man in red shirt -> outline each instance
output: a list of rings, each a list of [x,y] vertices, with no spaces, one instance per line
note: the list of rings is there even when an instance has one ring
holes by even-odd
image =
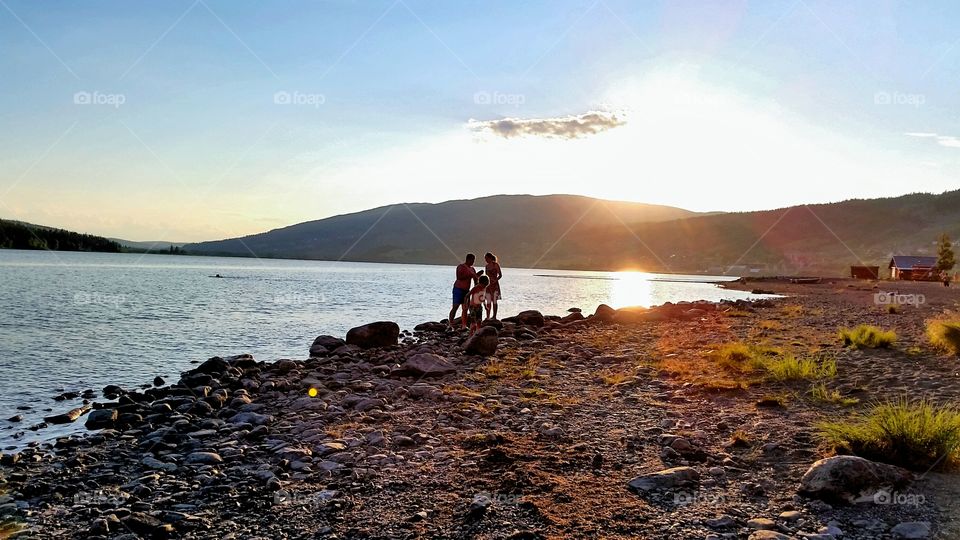
[[[466,328],[467,302],[467,298],[472,286],[483,272],[483,269],[478,273],[473,267],[475,260],[475,255],[472,253],[468,253],[465,258],[465,262],[458,265],[456,269],[456,280],[453,285],[452,306],[448,319],[449,326],[453,329],[456,315],[457,309],[462,307],[463,311],[462,320],[462,328]]]

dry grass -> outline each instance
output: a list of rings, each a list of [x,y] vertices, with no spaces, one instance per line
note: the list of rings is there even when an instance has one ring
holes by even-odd
[[[894,331],[885,331],[877,327],[863,324],[851,329],[849,328],[842,328],[839,332],[839,336],[842,340],[845,346],[857,348],[889,348],[896,342],[897,336]]]
[[[792,305],[786,305],[781,308],[781,312],[786,316],[795,318],[804,315],[806,310],[803,305],[794,304]]]
[[[763,320],[758,323],[758,327],[765,330],[781,330],[785,327],[781,322],[774,320]]]
[[[821,355],[810,357],[799,357],[788,354],[768,361],[763,365],[772,379],[781,382],[786,381],[831,378],[835,376],[837,371],[835,358],[829,356]]]
[[[926,333],[929,340],[935,348],[953,355],[960,355],[960,321],[952,320],[932,320],[927,322]]]
[[[867,413],[847,420],[821,423],[819,427],[828,441],[836,446],[847,449],[866,458],[899,465],[916,470],[926,470],[936,467],[947,467],[960,463],[960,410],[953,406],[938,406],[926,400],[911,401],[904,399],[877,404]]]
[[[606,370],[599,375],[600,380],[606,385],[611,386],[615,386],[630,380],[634,377],[633,373],[624,371]]]
[[[843,397],[841,393],[837,390],[828,388],[825,383],[818,383],[811,388],[810,393],[813,400],[824,403],[841,405],[846,407],[858,404],[860,400],[856,398],[851,398]]]

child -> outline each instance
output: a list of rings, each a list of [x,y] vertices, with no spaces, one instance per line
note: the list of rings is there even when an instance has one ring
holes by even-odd
[[[502,276],[501,268],[497,258],[494,254],[489,252],[485,254],[485,267],[486,275],[489,276],[490,282],[486,290],[485,306],[487,319],[497,319],[498,301],[502,298],[500,288],[499,282]]]
[[[470,291],[468,298],[468,309],[469,317],[464,322],[470,325],[469,335],[472,335],[479,328],[483,315],[483,307],[486,296],[486,289],[491,280],[485,275],[481,275],[478,280],[478,284]]]

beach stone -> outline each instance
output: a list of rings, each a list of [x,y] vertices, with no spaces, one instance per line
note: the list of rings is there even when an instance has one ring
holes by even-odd
[[[346,336],[346,344],[351,345],[355,345],[364,349],[379,347],[397,346],[400,329],[398,323],[387,321],[378,321],[350,329]]]
[[[498,344],[498,333],[497,329],[491,326],[483,326],[465,343],[465,353],[470,355],[489,356],[495,354]]]
[[[16,423],[19,422],[23,420],[23,416],[18,414],[6,419],[10,422]]]
[[[727,528],[732,527],[736,525],[736,523],[732,517],[725,515],[718,518],[713,518],[705,520],[705,524],[709,527],[715,529]]]
[[[334,351],[347,343],[342,339],[334,336],[326,335],[319,335],[313,342],[310,348],[310,357],[314,356],[326,354],[330,351]]]
[[[616,314],[616,310],[613,308],[605,304],[600,304],[596,309],[593,317],[603,322],[611,322],[614,318]]]
[[[486,513],[487,509],[491,506],[492,501],[489,495],[485,493],[481,493],[474,496],[469,507],[468,512],[469,516],[473,518],[478,518]]]
[[[770,519],[766,518],[754,518],[747,521],[747,526],[752,529],[759,530],[771,530],[776,529],[776,525],[774,521]]]
[[[408,395],[413,398],[434,398],[442,395],[442,391],[435,386],[424,383],[415,383],[407,388]]]
[[[769,530],[757,530],[751,534],[748,538],[748,540],[793,540],[793,537],[775,531]]]
[[[657,312],[651,311],[641,307],[629,307],[616,310],[611,321],[620,324],[628,324],[651,320],[651,315]]]
[[[44,421],[51,424],[65,424],[74,422],[91,408],[89,405],[85,405],[72,409],[66,413],[43,417]]]
[[[930,522],[902,522],[892,528],[891,532],[896,538],[915,539],[922,539],[930,537]]]
[[[272,417],[268,415],[265,415],[253,412],[242,412],[235,415],[229,419],[229,422],[233,424],[248,423],[257,426],[265,425],[272,421]]]
[[[873,462],[856,456],[835,456],[815,462],[802,477],[799,493],[805,496],[829,501],[854,502],[858,500],[872,499],[878,491],[892,487],[900,487],[912,479],[912,474],[904,469],[891,465]]]
[[[191,464],[199,464],[212,465],[222,463],[223,460],[219,454],[212,452],[194,452],[186,456],[186,463]]]
[[[152,536],[155,530],[159,528],[162,524],[160,520],[148,514],[140,512],[133,512],[121,520],[122,525],[137,535],[148,537]]]
[[[158,376],[156,377],[155,377],[153,381],[153,385],[156,387],[160,387],[164,385],[165,381],[162,377]]]
[[[176,464],[161,461],[151,456],[147,456],[142,459],[141,463],[145,466],[151,469],[158,470],[163,470],[171,472],[176,471],[178,467]]]
[[[227,371],[229,367],[227,361],[220,357],[212,357],[205,361],[189,373],[193,374],[198,373],[203,373],[211,375],[220,375]]]
[[[688,484],[696,484],[699,480],[699,474],[694,468],[683,466],[668,469],[636,477],[628,482],[628,487],[637,492],[642,492],[663,489],[667,489]]]
[[[403,373],[426,377],[439,376],[456,372],[456,367],[444,357],[431,353],[420,353],[412,356],[403,363],[400,369]]]
[[[210,385],[213,380],[213,376],[207,373],[191,371],[183,375],[180,380],[180,384],[188,388],[195,388]]]
[[[519,313],[516,317],[519,322],[524,325],[531,326],[539,328],[545,325],[545,321],[544,316],[538,310],[526,310]]]
[[[784,511],[779,514],[779,518],[789,522],[793,522],[798,520],[804,515],[798,511]]]
[[[112,399],[119,395],[124,393],[123,389],[116,385],[106,385],[102,390],[103,395],[109,399]]]
[[[576,311],[571,313],[568,315],[561,318],[559,322],[565,324],[586,319],[580,311]]]
[[[108,428],[112,427],[116,422],[118,418],[118,410],[111,408],[109,409],[98,409],[90,412],[85,423],[85,428],[92,430]]]
[[[418,332],[442,332],[447,329],[447,325],[441,322],[430,321],[423,323],[419,324],[414,327],[414,330]]]

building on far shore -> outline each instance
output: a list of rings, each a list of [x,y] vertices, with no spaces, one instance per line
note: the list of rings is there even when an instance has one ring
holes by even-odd
[[[936,269],[937,261],[937,257],[929,256],[900,256],[894,255],[889,264],[890,272],[890,278],[898,280],[931,281],[935,281],[939,280],[939,273]]]
[[[851,277],[857,279],[879,279],[879,266],[851,266],[850,269]]]

